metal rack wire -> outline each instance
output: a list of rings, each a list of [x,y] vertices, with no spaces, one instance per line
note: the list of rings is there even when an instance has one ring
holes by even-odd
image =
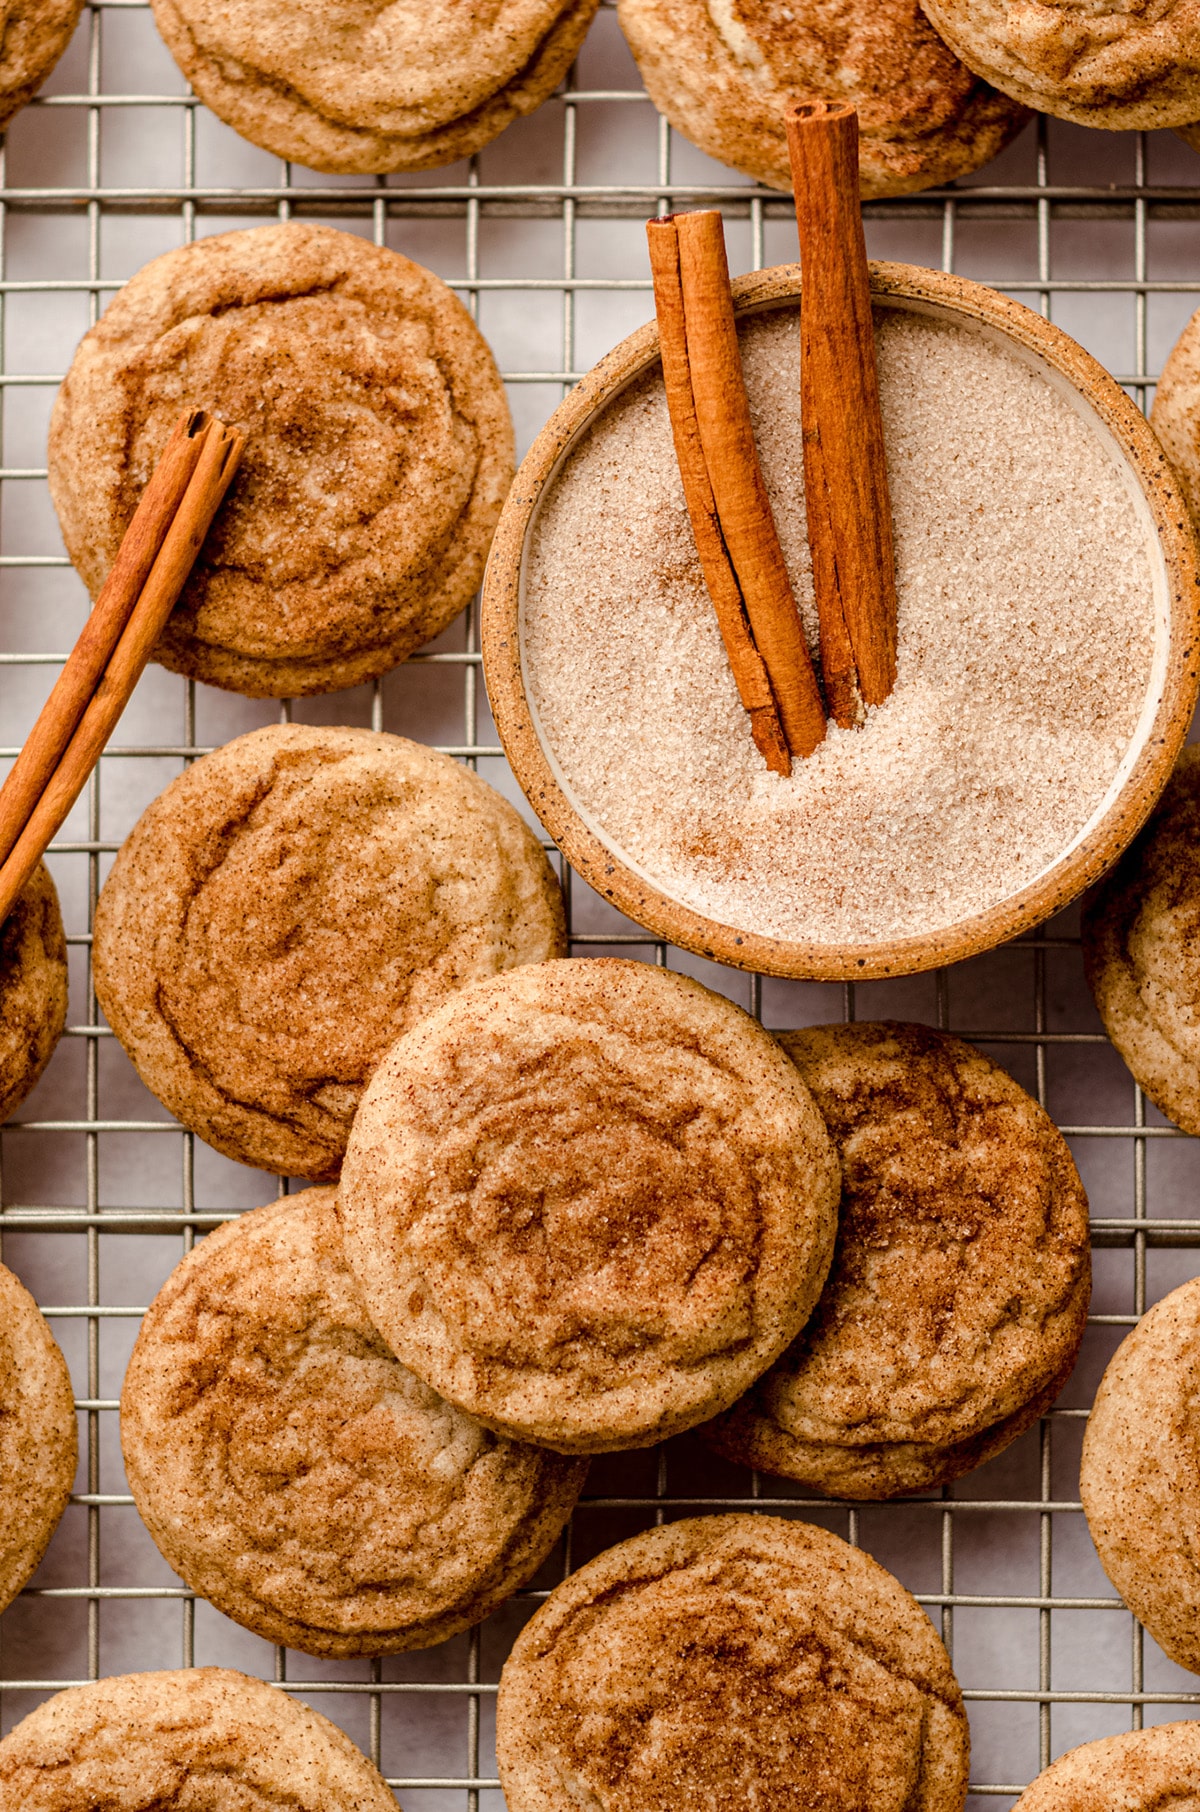
[[[131,1511],[115,1438],[118,1381],[141,1306],[198,1234],[274,1191],[274,1183],[215,1159],[144,1095],[99,1016],[87,969],[93,906],[108,861],[137,813],[181,765],[277,709],[215,694],[152,670],[50,859],[66,908],[72,963],[72,1024],[41,1086],[0,1140],[0,1230],[5,1258],[34,1289],[71,1360],[82,1421],[80,1488],[34,1584],[0,1621],[0,1728],[60,1686],[131,1668],[222,1661],[274,1679],[327,1711],[374,1757],[412,1812],[502,1807],[489,1740],[495,1681],[515,1628],[565,1567],[649,1523],[696,1511],[749,1506],[807,1514],[874,1551],[928,1606],[956,1660],[973,1723],[973,1804],[1010,1800],[1036,1771],[1073,1742],[1196,1707],[1200,1693],[1140,1632],[1101,1575],[1080,1514],[1075,1463],[1087,1404],[1114,1343],[1158,1295],[1198,1269],[1200,1151],[1145,1104],[1102,1034],[1083,985],[1072,914],[1024,942],[940,975],[836,989],[734,975],[656,943],[564,874],[575,952],[620,950],[695,973],[775,1026],[851,1017],[917,1018],[962,1032],[1010,1067],[1064,1127],[1092,1196],[1098,1285],[1084,1357],[1059,1406],[1010,1452],[936,1497],[890,1506],[838,1507],[718,1463],[686,1437],[657,1452],[598,1461],[566,1541],[532,1586],[481,1629],[434,1650],[373,1663],[324,1663],[266,1648],[173,1583]],[[15,121],[0,159],[0,427],[0,759],[11,758],[83,616],[86,600],[60,549],[36,452],[48,401],[79,335],[128,273],[168,244],[266,218],[325,217],[424,259],[451,280],[497,345],[525,440],[580,371],[650,309],[639,222],[665,207],[717,202],[727,212],[733,260],[746,268],[792,256],[787,202],[702,159],[652,113],[605,4],[566,92],[469,164],[420,177],[338,181],[276,164],[234,141],[189,95],[157,41],[145,0],[90,0],[73,45],[42,98]],[[1090,135],[1042,121],[998,161],[956,188],[867,208],[872,250],[981,276],[1055,317],[1086,340],[1144,405],[1164,353],[1200,296],[1200,163],[1169,135]],[[365,723],[435,742],[513,792],[486,712],[473,613],[405,668],[372,687],[295,706],[298,719]],[[173,177],[147,179],[170,156]]]

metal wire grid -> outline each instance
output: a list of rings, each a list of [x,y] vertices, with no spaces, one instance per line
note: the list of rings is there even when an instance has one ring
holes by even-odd
[[[1081,1527],[1075,1486],[1065,1490],[1055,1448],[1085,1420],[1088,1389],[1079,1403],[1050,1412],[1015,1467],[1002,1460],[936,1497],[895,1506],[838,1509],[759,1476],[703,1473],[687,1444],[601,1464],[554,1566],[486,1627],[428,1654],[364,1664],[319,1664],[278,1649],[266,1675],[342,1717],[411,1808],[501,1806],[486,1742],[497,1668],[513,1627],[578,1554],[675,1514],[743,1507],[804,1512],[868,1546],[918,1589],[953,1653],[965,1618],[978,1611],[1025,1614],[1019,1683],[967,1677],[966,1696],[976,1731],[984,1709],[1036,1715],[1036,1734],[1008,1747],[1003,1716],[970,1790],[977,1801],[1010,1798],[1069,1741],[1200,1703],[1186,1676],[1165,1675],[1112,1591],[1058,1585],[1054,1529]],[[284,165],[274,186],[221,188],[197,184],[197,102],[182,93],[105,93],[101,80],[106,15],[144,9],[144,0],[90,0],[85,16],[86,86],[33,103],[86,119],[86,183],[73,186],[13,186],[0,149],[0,333],[13,295],[80,290],[94,320],[118,281],[101,276],[101,226],[122,213],[172,213],[190,240],[207,215],[288,218],[297,211],[343,219],[384,243],[392,222],[451,217],[464,233],[463,272],[451,280],[474,312],[488,292],[561,296],[561,353],[556,365],[504,372],[511,386],[569,386],[578,376],[576,317],[580,295],[649,292],[645,275],[578,275],[579,222],[634,219],[675,206],[715,203],[749,226],[749,264],[763,264],[771,223],[787,219],[786,203],[710,168],[688,182],[677,177],[681,144],[657,121],[657,168],[648,182],[579,180],[578,124],[591,108],[650,109],[637,88],[570,85],[562,102],[560,179],[494,183],[476,158],[465,176],[327,186]],[[102,1612],[149,1598],[176,1624],[178,1665],[197,1661],[197,1601],[180,1586],[104,1578],[115,1513],[133,1502],[115,1483],[107,1436],[118,1401],[103,1391],[102,1335],[107,1325],[133,1323],[143,1310],[105,1297],[116,1239],[172,1233],[185,1253],[197,1236],[246,1204],[244,1192],[198,1189],[194,1138],[164,1119],[102,1114],[102,1046],[112,1036],[100,1022],[88,968],[85,1007],[65,1037],[83,1046],[82,1111],[38,1117],[46,1083],[0,1143],[6,1159],[14,1137],[34,1140],[14,1190],[0,1171],[0,1236],[79,1236],[85,1245],[83,1299],[43,1304],[61,1339],[82,1325],[84,1343],[73,1357],[82,1421],[82,1488],[73,1499],[87,1531],[70,1558],[83,1579],[33,1585],[0,1625],[0,1706],[6,1726],[37,1697],[103,1672]],[[567,871],[563,877],[575,950],[623,950],[693,971],[776,1025],[834,1017],[914,1016],[963,1031],[1010,1063],[1043,1104],[1054,1108],[1054,1064],[1110,1054],[1106,1039],[1078,1015],[1077,944],[1069,920],[973,966],[962,1008],[955,1006],[963,969],[914,982],[809,989],[739,976],[691,961],[602,908]],[[942,267],[954,270],[962,222],[1001,218],[1035,225],[1036,272],[991,279],[1050,314],[1056,294],[1129,295],[1134,309],[1134,363],[1116,374],[1144,404],[1154,376],[1148,361],[1148,306],[1151,295],[1200,292],[1200,255],[1185,278],[1148,277],[1149,221],[1200,218],[1200,188],[1151,186],[1145,137],[1135,138],[1133,181],[1103,186],[1053,185],[1049,132],[1040,122],[1033,180],[1001,186],[985,170],[972,186],[869,207],[869,233],[914,233],[913,261],[928,262],[928,229],[938,230]],[[1192,1144],[1156,1116],[1126,1076],[1104,1082],[1074,1087],[1084,1111],[1059,1116],[1091,1187],[1118,1211],[1094,1215],[1097,1254],[1113,1247],[1133,1260],[1122,1304],[1092,1316],[1092,1335],[1112,1343],[1152,1299],[1147,1260],[1159,1247],[1191,1252],[1200,1246],[1200,1219],[1172,1207],[1191,1190],[1190,1174],[1165,1180],[1165,1214],[1149,1200],[1154,1146]],[[61,884],[72,860],[87,870],[79,924],[68,922],[69,944],[85,960],[103,863],[121,839],[105,833],[104,800],[119,763],[146,757],[185,763],[201,754],[196,686],[183,683],[179,740],[152,735],[111,748],[52,859]],[[139,188],[101,185],[104,126],[113,109],[167,108],[183,115],[183,175],[180,184]],[[179,1152],[178,1206],[126,1207],[106,1201],[100,1142],[109,1134],[175,1139]],[[89,229],[86,276],[11,279],[6,254],[13,215],[85,212]],[[474,609],[459,629],[411,664],[451,669],[461,680],[461,732],[443,731],[437,745],[494,776],[500,749],[486,734]],[[1128,1629],[1128,1683],[1056,1685],[1055,1646],[1061,1614],[1118,1617]],[[1133,222],[1132,275],[1053,276],[1057,221],[1073,218]],[[485,274],[480,224],[503,217],[561,223],[561,272],[552,276]],[[387,1724],[398,1699],[418,1709],[461,1702],[462,1720],[431,1771],[409,1770]],[[39,1665],[57,1601],[82,1602],[86,1620],[73,1669]],[[403,731],[410,727],[382,682],[348,699],[345,718]],[[82,1201],[55,1204],[51,1154],[70,1136],[82,1142]],[[980,1551],[999,1590],[956,1589],[975,1530],[1000,1529]],[[54,669],[66,651],[0,653],[0,687],[22,668]],[[55,386],[62,374],[8,370],[0,371],[0,410],[13,387]],[[0,569],[67,566],[62,554],[9,552],[0,542]],[[1036,1530],[1035,1586],[1006,1560]],[[4,463],[4,486],[45,483],[44,467]],[[1020,1013],[1005,1010],[1013,961],[1028,970]],[[19,1613],[26,1618],[12,1664],[4,1636]],[[1098,1097],[1130,1105],[1092,1120],[1086,1109]],[[1098,1720],[1093,1730],[1060,1723],[1075,1707]],[[1001,1008],[992,1021],[971,1019],[973,998]],[[1125,1167],[1118,1179],[1107,1155],[1120,1149]]]

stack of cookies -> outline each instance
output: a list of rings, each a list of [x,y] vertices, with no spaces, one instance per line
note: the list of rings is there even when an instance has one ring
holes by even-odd
[[[740,1010],[684,978],[631,962],[529,962],[457,988],[409,1029],[380,1061],[357,1106],[338,1190],[317,1188],[257,1210],[213,1234],[176,1269],[145,1317],[120,1404],[126,1468],[137,1506],[165,1556],[195,1590],[268,1639],[326,1656],[377,1654],[433,1643],[480,1619],[531,1575],[555,1542],[582,1486],[588,1453],[649,1444],[727,1408],[785,1348],[809,1314],[831,1261],[839,1184],[836,1157],[808,1090],[776,1042]],[[172,830],[157,823],[156,861],[148,863],[136,832],[108,887],[127,891],[135,863],[162,877]],[[126,902],[125,943],[169,946],[147,909]],[[190,826],[200,844],[221,845],[200,820]]]
[[[133,1499],[163,1555],[193,1590],[263,1638],[327,1658],[379,1655],[434,1644],[482,1619],[531,1578],[559,1539],[595,1453],[640,1448],[698,1426],[716,1451],[842,1497],[881,1498],[938,1487],[1012,1442],[1062,1387],[1082,1336],[1090,1285],[1086,1200],[1061,1135],[1011,1078],[963,1042],[921,1027],[857,1024],[773,1037],[735,1005],[681,975],[632,961],[564,959],[562,903],[542,850],[512,809],[479,779],[432,751],[380,733],[281,726],[251,733],[197,761],[146,811],[113,864],[95,922],[96,987],[111,1023],[149,1086],[200,1136],[241,1161],[325,1183],[223,1225],[182,1261],[147,1312],[121,1392],[121,1441]],[[514,1648],[500,1687],[497,1752],[512,1812],[561,1812],[562,1797],[648,1808],[787,1802],[819,1773],[822,1805],[871,1808],[918,1782],[920,1805],[957,1812],[966,1790],[967,1731],[960,1690],[928,1618],[896,1581],[859,1551],[805,1523],[735,1515],[674,1523],[603,1554],[555,1589]],[[45,1717],[159,1746],[181,1689],[204,1694],[203,1728],[246,1695],[237,1675],[187,1686],[169,1674],[113,1683],[110,1702],[67,1695],[0,1744],[0,1780],[45,1765]]]
[[[252,732],[194,762],[145,812],[117,856],[95,914],[94,973],[101,1006],[144,1081],[183,1123],[231,1158],[322,1185],[251,1211],[210,1234],[170,1275],[145,1317],[121,1391],[121,1442],[132,1496],[163,1556],[194,1591],[262,1638],[324,1658],[375,1656],[434,1644],[478,1622],[530,1580],[562,1535],[594,1454],[643,1447],[696,1427],[716,1452],[842,1497],[877,1499],[939,1487],[1011,1442],[1062,1388],[1082,1335],[1090,1285],[1086,1200],[1061,1135],[1011,1078],[966,1044],[926,1028],[867,1024],[772,1036],[740,1009],[686,977],[634,961],[566,959],[562,899],[543,850],[514,810],[474,774],[419,744],[370,731],[281,725]],[[958,1812],[966,1788],[967,1722],[949,1660],[922,1610],[873,1560],[808,1524],[734,1515],[673,1524],[603,1554],[556,1589],[517,1643],[501,1684],[497,1747],[512,1812],[561,1812],[561,1794],[606,1804],[618,1778],[631,1808],[785,1802],[818,1770],[824,1804],[874,1808],[916,1781],[921,1805]],[[149,1675],[62,1697],[0,1744],[0,1781],[35,1782],[59,1725],[90,1755],[119,1740],[146,1770],[190,1768],[232,1717],[273,1745],[286,1736],[241,1677]],[[75,1458],[62,1358],[14,1280],[5,1301],[17,1447],[3,1470],[21,1539],[0,1550],[0,1591],[19,1588],[61,1512]],[[53,897],[40,877],[11,925],[18,987],[31,988],[56,951]],[[655,1738],[631,1749],[623,1733],[650,1722]],[[306,1725],[295,1741],[324,1750],[326,1731]]]
[[[686,977],[637,963],[603,959],[522,963],[455,989],[411,1025],[377,1064],[354,1114],[339,1183],[255,1210],[210,1235],[173,1273],[146,1315],[121,1394],[122,1445],[133,1498],[163,1554],[193,1589],[264,1638],[327,1657],[374,1655],[431,1644],[479,1620],[529,1578],[554,1544],[581,1490],[589,1454],[650,1444],[726,1411],[791,1346],[830,1277],[843,1165],[801,1069],[755,1020]],[[888,1804],[899,1782],[920,1782],[921,1805],[957,1812],[966,1790],[968,1735],[959,1686],[927,1616],[895,1580],[863,1553],[808,1524],[732,1515],[695,1519],[633,1539],[570,1576],[525,1630],[503,1672],[497,1755],[512,1812],[559,1812],[562,1789],[601,1804],[619,1778],[630,1807],[706,1806],[796,1794],[819,1754],[828,1805]],[[1058,1190],[1053,1216],[1073,1239],[1071,1180],[1017,1107],[1013,1130],[1037,1173],[1026,1212]],[[127,890],[137,866],[163,876],[179,818],[136,830],[108,886]],[[174,1676],[114,1683],[113,1719],[128,1731],[131,1695],[165,1707],[180,1689]],[[0,1746],[0,1769],[44,1765],[38,1714]],[[874,1027],[870,1051],[905,1066],[930,1058],[917,1039]],[[1043,1295],[1059,1292],[1072,1336],[1081,1270],[1066,1253]],[[125,915],[125,943],[159,937],[146,906]],[[991,1066],[956,1047],[976,1096],[987,1093]],[[623,1732],[650,1719],[656,1735],[631,1751]],[[71,1722],[93,1708],[69,1699],[58,1715]],[[196,845],[221,843],[190,813]],[[992,1114],[983,1137],[1004,1137]]]

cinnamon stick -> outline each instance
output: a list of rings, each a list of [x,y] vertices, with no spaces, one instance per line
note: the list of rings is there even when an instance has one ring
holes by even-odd
[[[676,455],[698,554],[740,700],[749,716],[752,736],[769,769],[786,776],[791,772],[791,759],[767,669],[751,635],[742,595],[721,530],[698,425],[688,351],[676,221],[671,217],[646,223],[664,381]]]
[[[786,123],[793,176],[801,262],[801,403],[808,530],[820,627],[821,664],[826,696],[836,722],[843,726],[862,721],[865,705],[882,703],[892,691],[896,674],[897,606],[892,526],[873,331],[869,277],[859,195],[857,114],[850,105],[812,101],[787,110]]]
[[[137,506],[111,570],[35,724],[0,790],[0,865],[4,862],[59,762],[100,679],[141,592],[197,465],[211,418],[203,410],[189,410],[178,420]]]
[[[200,447],[191,474],[119,638],[90,699],[0,868],[0,924],[5,917],[80,793],[122,713],[182,589],[215,514],[240,461],[243,443],[241,434],[212,419],[187,436]],[[54,693],[34,728],[40,748],[52,747],[62,733],[57,711],[51,713]],[[138,571],[142,556],[132,553],[122,569],[129,574]],[[170,457],[174,463],[177,444],[173,438],[162,465]],[[122,563],[124,541],[116,564]],[[49,712],[52,722],[42,725]]]
[[[755,446],[740,357],[720,212],[708,210],[675,217],[688,356],[698,429],[721,531],[738,584],[756,647],[767,669],[787,743],[793,755],[808,756],[825,737],[825,713],[781,549]]]

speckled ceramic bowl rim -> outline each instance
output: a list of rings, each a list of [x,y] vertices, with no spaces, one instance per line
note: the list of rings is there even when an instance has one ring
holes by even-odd
[[[783,939],[718,922],[673,898],[631,867],[590,828],[559,783],[526,694],[520,638],[522,570],[530,528],[542,496],[572,449],[602,410],[658,359],[657,327],[651,322],[618,344],[563,400],[522,462],[496,532],[483,588],[482,652],[490,703],[509,763],[530,804],[573,868],[596,892],[650,932],[712,960],[771,975],[822,980],[864,979],[922,971],[984,952],[1042,922],[1072,901],[1123,853],[1157,800],[1185,738],[1200,687],[1200,557],[1183,497],[1150,425],[1121,387],[1077,342],[1023,305],[985,286],[932,270],[890,262],[871,265],[872,292],[881,303],[910,304],[998,332],[1064,378],[1110,433],[1144,497],[1163,557],[1168,592],[1166,649],[1150,725],[1116,795],[1085,832],[1026,887],[977,914],[920,934],[856,944]],[[739,278],[732,284],[737,313],[757,312],[799,298],[799,266],[786,264]]]

